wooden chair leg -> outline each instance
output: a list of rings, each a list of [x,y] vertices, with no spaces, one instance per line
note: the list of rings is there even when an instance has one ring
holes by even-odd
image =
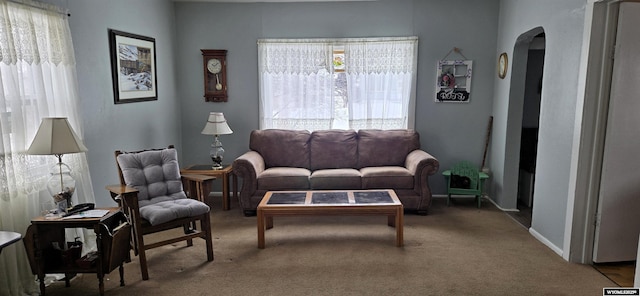
[[[137,247],[138,251],[138,255],[139,259],[141,272],[143,281],[144,280],[148,280],[149,278],[147,262],[146,257],[146,250],[144,246],[144,242],[143,235],[140,233],[136,233],[135,236],[138,243]]]
[[[124,268],[122,262],[119,267],[120,282],[120,286],[125,286],[124,277]]]
[[[205,230],[205,235],[207,254],[207,260],[209,261],[213,261],[214,259],[213,247],[211,230],[210,217],[208,212],[202,220],[201,218],[201,228],[204,232]]]
[[[148,280],[149,278],[147,262],[146,258],[146,254],[145,250],[141,250],[139,254],[139,258],[141,271],[143,281],[144,280]]]
[[[447,206],[451,205],[450,204],[451,198],[451,194],[448,194],[447,201]]]
[[[476,196],[477,200],[478,208],[481,208],[481,205],[482,195],[478,195]]]

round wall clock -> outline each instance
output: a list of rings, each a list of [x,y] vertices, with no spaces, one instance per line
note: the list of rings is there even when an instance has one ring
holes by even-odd
[[[506,52],[504,52],[500,54],[498,62],[498,74],[499,78],[504,79],[506,75],[508,66],[508,57]]]

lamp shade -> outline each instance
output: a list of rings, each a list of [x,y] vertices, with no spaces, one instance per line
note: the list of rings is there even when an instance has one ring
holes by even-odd
[[[201,133],[207,135],[217,135],[232,134],[233,132],[228,125],[223,113],[219,112],[210,112],[207,122],[204,128]]]
[[[88,150],[73,130],[66,118],[55,117],[57,118],[43,118],[35,137],[27,151],[28,154],[39,155],[59,155],[71,153],[84,152],[88,151]]]

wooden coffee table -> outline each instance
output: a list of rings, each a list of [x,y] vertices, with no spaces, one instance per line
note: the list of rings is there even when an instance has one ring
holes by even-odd
[[[338,190],[334,191],[269,191],[265,195],[257,208],[258,248],[265,249],[265,229],[273,229],[273,216],[320,216],[324,215],[367,216],[383,215],[388,217],[388,225],[396,228],[396,247],[403,247],[403,206],[393,190]]]

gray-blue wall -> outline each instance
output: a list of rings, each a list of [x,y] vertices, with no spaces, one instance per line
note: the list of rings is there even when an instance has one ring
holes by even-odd
[[[313,3],[234,3],[175,2],[177,46],[175,58],[182,116],[183,163],[208,163],[208,150],[213,138],[199,134],[210,111],[223,111],[234,134],[221,136],[226,151],[225,158],[230,160],[247,151],[250,131],[258,128],[257,38],[329,38],[395,36],[419,36],[419,44],[417,100],[415,129],[420,133],[422,148],[438,158],[443,171],[455,162],[465,159],[481,164],[486,129],[492,109],[493,83],[496,74],[495,59],[499,7],[497,0],[487,1],[459,0],[450,1],[426,0],[397,0],[393,1]],[[436,77],[436,61],[444,58],[454,46],[460,48],[464,56],[474,62],[470,104],[435,103],[434,88]],[[203,98],[202,57],[199,49],[227,49],[229,101],[225,103],[206,103]],[[446,188],[443,177],[438,173],[430,181],[434,194],[445,194]],[[460,55],[451,52],[448,59],[462,59]]]
[[[147,0],[111,0],[107,1],[93,0],[51,0],[50,2],[70,9],[71,16],[69,20],[75,50],[79,88],[81,118],[84,124],[84,140],[88,150],[87,154],[97,206],[111,206],[115,205],[105,188],[106,184],[119,184],[114,155],[116,149],[135,150],[174,144],[181,149],[181,103],[177,89],[177,73],[175,65],[175,27],[173,3],[169,1]],[[114,29],[126,32],[155,38],[157,67],[158,101],[153,101],[115,105],[113,97],[108,37],[108,29]]]
[[[568,202],[572,192],[572,160],[575,155],[574,137],[580,130],[581,118],[576,118],[576,107],[582,105],[580,85],[585,76],[580,75],[587,1],[583,0],[542,0],[536,1],[500,0],[500,23],[498,31],[497,52],[507,52],[511,60],[507,77],[495,80],[493,107],[494,125],[491,154],[492,178],[490,186],[491,198],[504,208],[514,208],[516,204],[518,169],[524,88],[526,57],[521,48],[531,36],[526,34],[541,28],[545,33],[545,49],[543,79],[541,94],[540,116],[534,194],[532,226],[529,231],[561,256],[571,248],[564,241],[569,234],[565,226],[571,224],[572,215],[567,216]]]
[[[228,163],[247,150],[249,132],[258,127],[257,38],[277,38],[405,36],[419,36],[418,79],[415,128],[421,135],[422,148],[440,160],[443,170],[462,159],[481,163],[486,128],[492,108],[499,4],[499,0],[485,1],[461,0],[446,1],[383,0],[370,2],[289,3],[242,3],[172,2],[168,0],[110,1],[88,0],[49,0],[55,4],[69,8],[71,12],[70,24],[75,46],[86,143],[92,179],[98,205],[111,205],[112,201],[104,192],[104,185],[118,183],[113,153],[117,149],[133,150],[176,144],[181,154],[181,164],[209,163],[208,152],[212,137],[199,134],[210,111],[223,111],[234,133],[220,137],[226,149],[225,159]],[[158,101],[114,105],[107,33],[109,28],[156,38]],[[459,59],[463,57],[451,51],[455,47],[460,48],[463,55],[474,62],[470,104],[434,103],[434,91],[437,61],[444,58]],[[228,73],[229,103],[205,103],[203,96],[202,57],[200,49],[228,49]],[[443,178],[438,174],[430,179],[434,194],[444,194],[446,187]]]
[[[509,125],[521,123],[521,117],[511,113],[510,82],[514,79],[511,67],[505,79],[498,79],[496,73],[497,55],[504,51],[511,56],[519,35],[541,26],[547,35],[540,127],[539,165],[537,173],[532,234],[561,255],[572,246],[562,243],[568,234],[564,229],[574,218],[567,211],[571,170],[572,136],[580,127],[576,125],[575,107],[580,101],[580,54],[585,21],[586,0],[542,1],[500,0],[382,0],[366,2],[246,3],[173,2],[169,0],[45,0],[71,10],[70,22],[76,53],[85,136],[93,185],[98,205],[114,205],[104,190],[104,185],[118,183],[113,153],[117,149],[138,149],[176,144],[179,148],[182,165],[208,162],[208,150],[213,138],[199,134],[210,111],[223,111],[235,133],[221,137],[227,151],[225,158],[228,162],[247,150],[249,131],[258,128],[257,38],[291,38],[397,36],[419,36],[418,78],[415,127],[421,135],[422,148],[440,159],[442,171],[463,158],[479,164],[482,159],[485,134],[489,116],[494,115],[494,127],[488,162],[492,173],[488,186],[491,198],[502,208],[515,209],[517,176],[509,172],[518,164],[510,157],[518,151],[510,144],[519,139],[509,132]],[[113,105],[107,32],[109,28],[156,38],[159,101]],[[434,103],[435,66],[454,46],[475,64],[469,104]],[[202,59],[200,49],[228,49],[228,103],[205,103],[203,97]],[[445,180],[438,173],[430,181],[434,194],[445,194]],[[461,58],[453,52],[450,58]]]
[[[485,1],[462,0],[446,1],[385,0],[369,2],[289,3],[240,3],[172,2],[168,0],[110,1],[88,0],[49,0],[71,10],[70,24],[75,46],[86,142],[92,179],[98,205],[111,205],[112,201],[103,190],[105,185],[117,183],[117,175],[113,154],[116,149],[134,150],[176,144],[181,154],[181,164],[209,163],[208,151],[213,138],[200,134],[210,110],[224,113],[234,133],[220,137],[226,150],[225,158],[228,163],[247,150],[249,132],[258,127],[257,38],[279,38],[401,36],[419,36],[418,79],[415,128],[421,135],[422,148],[440,160],[443,170],[463,158],[480,164],[484,145],[485,131],[492,108],[499,0]],[[109,28],[156,38],[158,101],[114,105],[107,34]],[[469,104],[434,103],[434,90],[437,61],[444,58],[455,47],[460,48],[465,57],[473,61],[474,72],[471,88],[471,99]],[[228,103],[205,103],[203,96],[202,57],[200,49],[227,49],[229,99]],[[434,194],[444,194],[446,187],[443,178],[439,174],[430,179]],[[449,59],[461,59],[460,55],[451,52]],[[221,190],[218,183],[213,191]]]

